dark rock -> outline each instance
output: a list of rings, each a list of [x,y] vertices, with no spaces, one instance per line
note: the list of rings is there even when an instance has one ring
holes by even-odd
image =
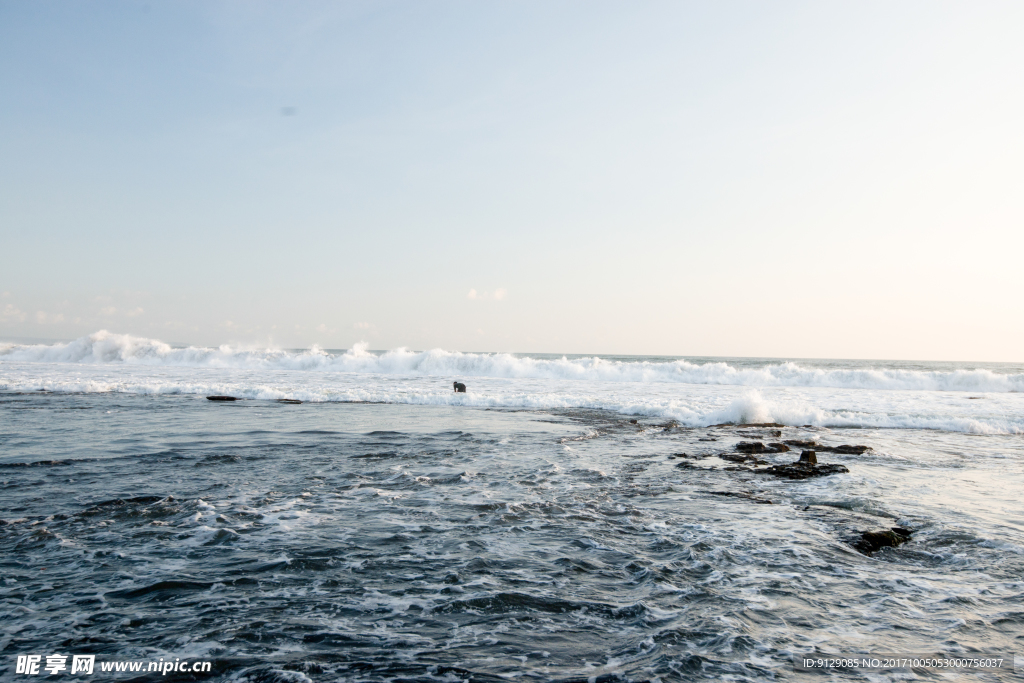
[[[166,499],[162,496],[151,495],[149,496],[140,496],[121,499],[121,498],[94,503],[89,509],[94,509],[102,507],[119,507],[130,503],[139,504],[147,504],[156,502]]]
[[[854,548],[865,555],[870,555],[885,547],[897,547],[910,539],[913,531],[900,527],[894,527],[888,530],[862,532],[860,538],[850,543]]]
[[[457,393],[466,393],[466,385],[463,383],[457,382],[453,382],[454,392]]]
[[[287,404],[301,404],[302,402],[301,400],[291,399],[278,399],[277,401],[278,403]]]
[[[223,395],[214,395],[210,396],[206,396],[207,400],[214,401],[235,401],[240,400],[236,397]]]
[[[801,480],[816,477],[840,473],[847,473],[850,471],[845,466],[837,464],[817,465],[807,465],[797,462],[797,463],[782,465],[777,465],[762,469],[754,470],[754,472],[761,473],[794,480]]]
[[[750,493],[746,492],[722,491],[711,491],[707,492],[712,495],[741,498],[745,499],[758,504],[773,504],[771,500],[759,498]]]
[[[816,452],[812,450],[805,450],[801,452],[800,460],[798,462],[799,464],[810,465],[817,465],[817,461]]]
[[[758,458],[752,454],[736,454],[727,453],[718,455],[720,458],[727,461],[739,463],[750,463],[760,465],[765,465],[769,464],[768,462]]]
[[[861,454],[871,449],[870,447],[861,445],[841,445],[836,447],[826,448],[819,448],[819,450],[827,450],[831,452],[842,454]]]
[[[739,442],[734,449],[741,453],[778,453],[790,451],[790,448],[780,443],[773,443],[766,446],[760,442]]]
[[[851,445],[829,446],[822,445],[814,441],[788,440],[783,442],[792,446],[822,452],[832,452],[842,454],[861,454],[871,449],[870,447],[861,445]]]
[[[120,508],[131,504],[138,505],[147,505],[164,500],[170,500],[170,497],[154,496],[139,496],[120,499],[116,499],[99,502],[92,505],[78,514],[82,516],[93,516],[99,514],[112,514],[112,508]]]
[[[743,423],[739,424],[727,423],[719,423],[710,427],[724,427],[747,428],[773,428],[784,427],[785,425],[778,423]]]
[[[632,424],[637,424],[638,422],[638,420],[636,419],[631,419],[628,421]]]

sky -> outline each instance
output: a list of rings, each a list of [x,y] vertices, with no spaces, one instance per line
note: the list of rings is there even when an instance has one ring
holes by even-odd
[[[436,2],[0,1],[0,339],[71,339],[103,329],[182,344],[346,348],[361,340],[376,348],[572,353],[1024,361],[1024,2]]]

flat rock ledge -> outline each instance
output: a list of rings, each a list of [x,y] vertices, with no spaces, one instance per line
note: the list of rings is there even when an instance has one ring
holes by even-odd
[[[807,440],[787,440],[783,442],[790,446],[822,452],[831,452],[839,454],[850,454],[857,455],[862,454],[872,449],[868,446],[860,445],[851,445],[847,444],[836,446],[831,446],[823,445],[815,441]]]

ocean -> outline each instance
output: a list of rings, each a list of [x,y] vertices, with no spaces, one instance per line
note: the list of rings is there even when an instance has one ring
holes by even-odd
[[[0,344],[0,643],[2,680],[49,680],[358,681],[1021,680],[1024,670],[1024,376],[1022,364],[611,356],[350,350],[174,347],[156,340],[100,332],[66,344]],[[29,657],[94,655],[95,673],[17,673]],[[816,668],[807,661],[854,657],[897,657],[900,666]],[[210,671],[148,671],[149,663],[208,662]],[[1001,657],[1002,668],[947,669],[949,657],[963,663]],[[103,662],[142,662],[142,670],[101,671]],[[791,467],[804,451],[814,451],[818,465]],[[914,668],[902,658],[939,659]],[[238,401],[208,401],[207,395],[229,395]]]

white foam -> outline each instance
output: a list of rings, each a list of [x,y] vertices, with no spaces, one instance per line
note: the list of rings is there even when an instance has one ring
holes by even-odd
[[[722,363],[693,364],[686,361],[613,361],[596,358],[546,360],[499,354],[466,354],[443,351],[413,352],[399,349],[378,356],[359,346],[334,356],[316,348],[298,353],[278,350],[176,349],[157,341],[101,332],[65,345],[9,345],[0,350],[0,390],[93,393],[228,395],[253,399],[293,398],[309,402],[363,402],[488,408],[563,409],[599,409],[627,415],[675,420],[688,427],[723,423],[779,423],[798,426],[928,429],[987,434],[1024,434],[1024,394],[1013,391],[1024,375],[998,374],[989,370],[921,371],[875,368],[821,370],[785,363],[738,368]],[[988,383],[984,400],[972,400],[962,391],[935,391],[939,388],[962,387]],[[450,379],[473,377],[468,393],[452,393]]]
[[[599,357],[548,359],[521,357],[503,353],[460,353],[439,349],[417,352],[402,348],[379,354],[368,352],[366,344],[357,344],[342,354],[331,354],[315,346],[301,353],[267,348],[241,348],[228,346],[175,348],[158,340],[115,334],[103,330],[68,343],[48,345],[0,345],[0,362],[67,363],[250,369],[269,369],[379,374],[399,376],[525,378],[609,382],[669,383],[763,387],[822,387],[903,390],[993,392],[1024,391],[1024,373],[1002,374],[986,369],[959,369],[947,371],[910,370],[889,367],[827,368],[806,367],[795,362],[770,363],[757,367],[737,367],[724,362],[693,363],[685,360],[663,361],[630,361],[608,360]]]

